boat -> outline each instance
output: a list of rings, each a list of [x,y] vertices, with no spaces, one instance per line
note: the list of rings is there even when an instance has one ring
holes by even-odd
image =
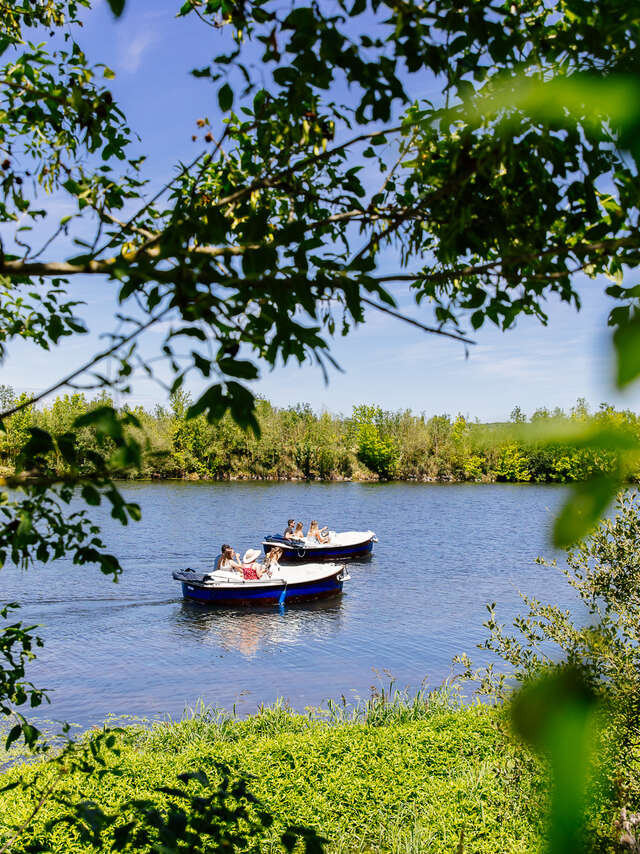
[[[181,582],[183,597],[205,604],[233,606],[307,601],[331,596],[341,593],[344,582],[351,578],[343,565],[323,563],[279,568],[271,577],[249,580],[234,571],[218,570],[206,573],[198,572],[190,568],[173,572],[173,579]]]
[[[302,539],[298,540],[288,539],[281,535],[265,536],[262,544],[266,555],[272,548],[278,547],[282,549],[282,555],[278,562],[313,562],[325,560],[341,560],[366,556],[372,552],[374,542],[378,542],[374,532],[369,530],[363,532],[352,531],[340,533],[331,532],[330,541],[323,544],[315,540]]]

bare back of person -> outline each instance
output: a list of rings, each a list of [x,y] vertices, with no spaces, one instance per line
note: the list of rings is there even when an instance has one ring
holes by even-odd
[[[242,566],[239,561],[239,554],[234,552],[231,546],[225,544],[222,547],[220,556],[218,558],[216,565],[216,570],[233,571],[238,572],[242,572]]]

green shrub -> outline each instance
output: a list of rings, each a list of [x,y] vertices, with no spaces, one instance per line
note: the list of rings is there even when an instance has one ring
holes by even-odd
[[[163,817],[184,800],[170,793],[179,772],[205,772],[215,786],[223,780],[225,767],[232,780],[243,780],[262,811],[273,818],[242,850],[282,850],[280,840],[289,826],[311,828],[328,839],[328,851],[408,851],[427,844],[431,852],[454,852],[463,831],[466,849],[479,853],[539,851],[543,823],[544,779],[537,762],[511,743],[502,728],[500,710],[478,705],[453,707],[442,697],[420,694],[416,699],[396,691],[329,714],[334,723],[319,719],[317,715],[298,715],[282,703],[241,721],[216,710],[202,710],[182,721],[126,730],[117,736],[118,757],[106,760],[105,773],[86,775],[77,770],[63,780],[67,798],[98,804],[107,816],[118,815],[118,819],[103,828],[101,839],[108,849],[113,843],[117,828],[137,820],[133,801],[152,802]],[[82,838],[76,827],[59,821],[70,810],[54,798],[46,802],[14,851],[25,851],[36,842],[49,850],[74,853],[96,850],[93,842]],[[27,819],[43,786],[57,771],[51,762],[36,766],[17,766],[4,773],[4,785],[21,777],[39,782],[25,791],[18,788],[0,794],[0,846],[9,834],[7,823],[18,824]]]

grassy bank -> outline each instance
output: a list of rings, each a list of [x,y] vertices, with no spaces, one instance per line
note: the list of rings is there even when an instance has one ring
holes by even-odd
[[[249,790],[275,820],[252,840],[260,851],[282,850],[279,840],[286,826],[303,825],[315,829],[328,840],[328,851],[456,852],[463,831],[465,852],[529,852],[541,849],[546,783],[540,765],[507,737],[500,710],[481,705],[460,706],[421,694],[415,702],[397,697],[395,702],[373,704],[348,715],[335,705],[329,720],[295,713],[280,705],[241,720],[207,710],[175,723],[157,723],[149,728],[131,727],[117,736],[118,757],[110,754],[102,776],[74,771],[61,782],[69,801],[89,800],[99,803],[108,814],[132,799],[150,799],[163,813],[181,800],[157,789],[177,785],[177,773],[202,770],[214,781],[220,781],[222,763],[234,777],[247,777]],[[28,798],[19,788],[0,794],[0,842],[10,836],[9,826],[26,822],[45,787],[55,781],[59,771],[50,762],[35,766],[15,766],[4,774],[4,785],[24,775],[40,779]],[[51,799],[40,809],[31,829],[12,850],[25,851],[36,840],[59,852],[93,851],[95,846],[63,822],[46,829],[48,823],[69,811]],[[104,839],[109,850],[114,830],[109,828]],[[196,794],[201,785],[193,780],[187,786]],[[127,810],[115,824],[126,822]]]

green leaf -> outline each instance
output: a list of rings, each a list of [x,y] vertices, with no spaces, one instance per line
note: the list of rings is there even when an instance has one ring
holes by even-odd
[[[142,425],[138,417],[132,412],[125,412],[121,418],[121,424],[131,426],[141,429]]]
[[[40,732],[37,728],[32,725],[27,723],[23,719],[22,727],[22,731],[25,743],[31,748],[36,742],[40,734]]]
[[[550,760],[553,779],[548,852],[552,854],[586,851],[583,827],[584,812],[591,759],[594,747],[594,722],[597,705],[595,695],[585,676],[577,667],[564,666],[539,680],[524,687],[515,698],[511,710],[514,728],[519,735]]]
[[[614,332],[613,339],[616,355],[616,363],[617,367],[616,380],[618,387],[623,388],[640,375],[640,313],[636,312],[628,321],[622,322]]]
[[[139,468],[141,464],[141,448],[138,442],[132,440],[127,441],[123,441],[112,455],[110,459],[111,465],[117,468],[125,468],[134,467]]]
[[[74,464],[77,458],[75,442],[76,442],[76,437],[74,433],[69,432],[56,436],[56,444],[64,460],[70,464]]]
[[[202,356],[196,351],[192,351],[192,355],[195,367],[199,369],[203,376],[209,377],[211,372],[211,360],[207,359]]]
[[[224,112],[228,111],[232,106],[234,98],[234,93],[228,83],[225,83],[220,89],[218,93],[218,100],[221,110]]]
[[[124,9],[125,5],[125,0],[108,0],[108,3],[111,10],[115,17],[120,17]]]
[[[620,485],[620,479],[610,476],[601,476],[583,483],[576,484],[573,488],[570,496],[558,515],[554,523],[553,536],[554,545],[564,548],[575,543],[589,533],[604,513]]]
[[[8,750],[13,742],[14,742],[20,737],[22,730],[21,724],[17,724],[12,727],[7,736],[5,743],[5,749]]]
[[[89,505],[96,506],[101,503],[101,497],[100,493],[93,485],[89,484],[85,484],[82,488],[81,493],[83,498]]]
[[[227,389],[229,397],[229,404],[232,416],[236,423],[244,429],[251,429],[256,437],[259,438],[261,434],[261,429],[256,417],[255,408],[255,400],[251,392],[243,386],[233,381],[227,382]]]
[[[471,323],[474,330],[476,330],[482,326],[484,322],[484,312],[480,310],[476,310],[471,316]]]
[[[36,456],[47,454],[54,449],[53,439],[48,432],[37,427],[29,428],[30,437],[22,452],[22,456],[26,459],[31,459]]]
[[[70,194],[75,195],[79,195],[82,191],[82,189],[78,183],[70,178],[61,184]]]
[[[99,434],[106,435],[117,441],[121,441],[123,437],[123,433],[122,426],[113,407],[107,405],[103,405],[80,416],[75,419],[73,426],[77,428],[87,426],[93,426]]]
[[[224,357],[218,360],[218,364],[221,370],[227,375],[248,380],[256,379],[259,375],[258,369],[254,364],[248,361],[238,360],[228,357]]]
[[[228,408],[228,402],[226,397],[223,393],[221,385],[214,385],[205,391],[197,401],[188,408],[186,415],[187,420],[194,418],[206,411],[208,423],[213,423],[221,418]]]

